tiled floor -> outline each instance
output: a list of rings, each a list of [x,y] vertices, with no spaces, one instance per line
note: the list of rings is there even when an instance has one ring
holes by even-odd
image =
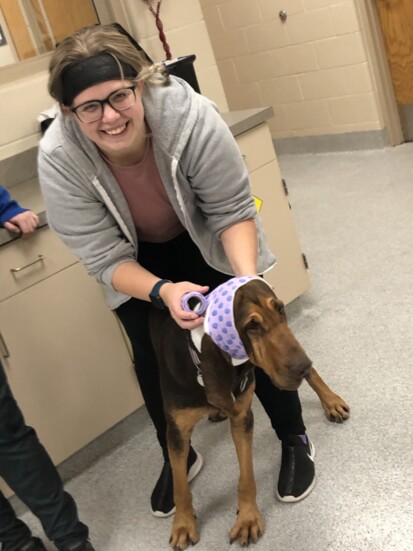
[[[321,374],[352,406],[352,418],[342,426],[331,424],[324,417],[315,394],[305,385],[300,392],[308,431],[316,446],[317,487],[308,498],[296,504],[282,504],[273,497],[280,458],[280,448],[258,403],[254,403],[256,418],[255,443],[255,464],[259,501],[266,523],[265,536],[252,548],[257,551],[407,551],[413,549],[413,454],[412,450],[413,388],[412,382],[413,334],[413,143],[395,148],[374,151],[288,156],[280,158],[281,171],[288,182],[292,207],[303,248],[310,262],[313,289],[287,307],[291,325]],[[155,519],[149,512],[149,495],[161,467],[161,460],[145,410],[140,410],[100,441],[93,444],[64,468],[65,473],[79,473],[67,483],[67,489],[76,497],[82,519],[89,524],[96,549],[102,551],[167,551],[171,519]],[[201,535],[197,551],[224,551],[238,547],[229,545],[228,535],[236,510],[237,463],[226,423],[213,425],[205,421],[198,426],[193,442],[205,458],[205,467],[192,486]],[[41,533],[38,523],[28,512],[22,517]]]

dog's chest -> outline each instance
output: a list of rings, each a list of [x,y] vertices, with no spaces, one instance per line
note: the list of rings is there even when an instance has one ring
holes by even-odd
[[[203,387],[205,387],[202,372],[202,363],[200,358],[201,352],[201,343],[205,332],[203,326],[189,332],[188,342],[188,346],[191,358],[196,370],[196,379],[198,384]],[[232,394],[235,397],[242,393],[252,381],[252,368],[247,365],[248,358],[239,360],[230,357],[229,360],[235,368],[237,372],[232,387]]]

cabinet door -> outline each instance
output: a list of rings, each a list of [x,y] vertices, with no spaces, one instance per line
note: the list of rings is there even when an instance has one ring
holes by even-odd
[[[263,276],[273,286],[278,297],[286,304],[298,297],[310,287],[310,282],[307,270],[304,263],[301,248],[290,207],[282,185],[281,178],[277,161],[273,160],[250,173],[250,180],[254,196],[262,201],[260,211],[269,245],[277,259],[277,265]]]
[[[8,352],[3,361],[11,387],[29,425],[33,426],[55,462],[59,463],[121,420],[142,405],[143,401],[134,372],[131,359],[115,315],[107,308],[98,285],[86,272],[82,266],[77,264],[0,303],[0,330]]]

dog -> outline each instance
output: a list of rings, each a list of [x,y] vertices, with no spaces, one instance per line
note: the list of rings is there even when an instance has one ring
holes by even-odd
[[[230,309],[225,307],[226,291],[220,296],[213,296],[222,286],[211,293],[211,306],[207,312],[203,330],[190,332],[180,328],[165,310],[152,310],[150,318],[150,333],[160,369],[160,380],[167,425],[167,437],[169,454],[173,475],[176,511],[169,544],[176,550],[182,551],[199,541],[191,492],[187,478],[187,460],[193,428],[205,416],[221,415],[229,418],[240,469],[238,489],[238,511],[236,521],[230,532],[230,543],[237,541],[242,547],[259,540],[264,530],[264,523],[257,506],[252,453],[253,419],[251,404],[255,387],[254,368],[263,369],[274,385],[283,390],[297,390],[305,378],[318,395],[328,418],[340,422],[349,416],[349,407],[339,396],[332,392],[316,371],[307,355],[288,326],[284,306],[268,283],[258,276],[229,280],[234,290]],[[214,333],[214,315],[220,319],[224,308],[229,314],[226,324],[234,323],[224,339]]]

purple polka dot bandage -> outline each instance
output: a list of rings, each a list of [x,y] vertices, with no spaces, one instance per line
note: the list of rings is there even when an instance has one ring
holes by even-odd
[[[233,304],[235,293],[242,285],[254,279],[262,279],[255,276],[234,277],[218,287],[207,296],[208,306],[205,315],[204,329],[218,347],[229,354],[233,358],[239,360],[248,360],[247,354],[235,326],[233,311]]]
[[[203,315],[207,308],[208,304],[208,299],[202,294],[198,292],[190,292],[185,294],[182,300],[182,307],[185,311],[190,312],[196,312],[199,316]]]

